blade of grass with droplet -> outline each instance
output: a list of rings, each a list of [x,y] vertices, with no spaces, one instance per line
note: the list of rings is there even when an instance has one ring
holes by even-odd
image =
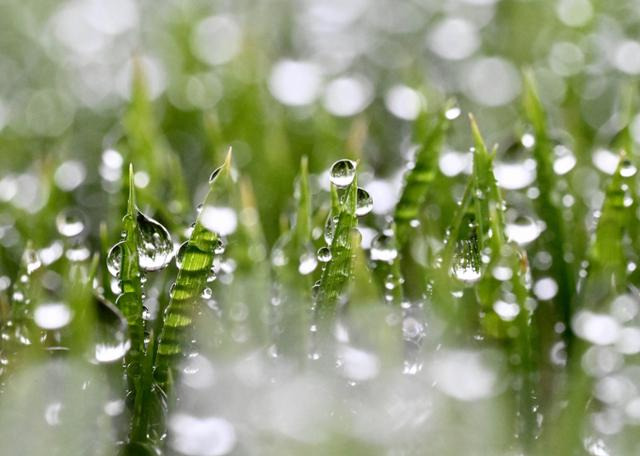
[[[121,267],[119,274],[121,292],[116,301],[117,306],[127,321],[131,346],[124,358],[124,364],[128,387],[128,405],[132,412],[132,435],[138,427],[138,423],[142,413],[143,384],[142,371],[142,363],[145,356],[142,288],[138,254],[138,241],[137,212],[135,195],[134,174],[133,165],[129,166],[129,194],[126,214],[123,218],[123,226],[125,235],[122,245]]]
[[[196,221],[191,235],[184,250],[180,269],[175,283],[172,289],[170,300],[162,317],[163,323],[158,338],[154,367],[154,378],[161,393],[167,396],[171,394],[171,387],[179,358],[185,352],[188,339],[189,330],[192,326],[202,292],[206,286],[214,258],[214,250],[219,239],[218,234],[211,231],[204,226],[201,221],[202,211]],[[212,204],[221,199],[222,192],[226,191],[228,187],[228,182],[231,178],[231,151],[229,150],[225,163],[215,171],[215,175],[210,183],[210,188],[204,200],[204,205]]]
[[[344,291],[351,277],[352,267],[352,241],[351,230],[355,228],[357,224],[356,210],[357,194],[357,175],[351,184],[343,190],[343,199],[339,204],[338,218],[330,248],[331,254],[331,259],[326,265],[322,273],[316,297],[315,312],[318,323],[318,329],[322,338],[326,338],[335,319],[339,298]]]
[[[554,198],[556,177],[553,168],[553,153],[551,141],[548,132],[546,114],[537,94],[533,77],[530,73],[525,73],[524,107],[526,114],[533,127],[535,138],[535,144],[533,148],[533,155],[537,164],[537,184],[541,194],[536,200],[538,204],[538,214],[545,222],[546,228],[541,237],[553,259],[549,272],[554,278],[558,286],[558,292],[554,298],[555,304],[566,328],[565,335],[568,345],[571,339],[570,321],[572,301],[575,293],[575,281],[574,274],[570,265],[565,259],[564,253],[569,245],[566,228],[560,208],[555,202]]]
[[[489,153],[474,117],[470,114],[470,121],[475,150],[472,180],[474,184],[473,206],[479,227],[479,245],[485,247],[481,254],[490,256],[476,288],[476,295],[481,307],[481,325],[486,336],[502,341],[513,372],[523,384],[516,394],[516,399],[518,412],[514,431],[526,448],[530,447],[533,442],[536,427],[537,383],[533,377],[537,368],[537,363],[532,349],[533,339],[530,310],[528,304],[530,298],[527,284],[529,272],[525,253],[517,245],[506,242],[504,234],[505,226],[505,205],[493,171],[493,160],[496,151]],[[514,304],[518,306],[518,314],[510,321],[502,317],[495,309],[495,303]],[[497,278],[493,271],[498,267],[510,269],[510,278]]]

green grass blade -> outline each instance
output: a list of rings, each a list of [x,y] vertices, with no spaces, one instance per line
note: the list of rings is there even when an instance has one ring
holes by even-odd
[[[206,286],[208,277],[211,273],[214,257],[214,251],[219,240],[218,234],[211,231],[204,226],[201,221],[202,211],[196,221],[189,239],[182,253],[181,264],[177,278],[171,292],[171,299],[165,310],[163,317],[163,325],[158,338],[157,348],[154,366],[154,378],[157,383],[157,387],[166,395],[170,394],[177,362],[185,351],[188,340],[189,330],[192,326],[202,292]],[[221,193],[227,190],[227,185],[231,178],[231,153],[230,151],[224,164],[214,172],[215,176],[210,183],[210,189],[204,200],[204,205],[213,204],[220,199]]]
[[[322,332],[320,337],[327,337],[335,317],[340,296],[344,292],[351,277],[352,269],[352,239],[351,232],[357,225],[356,209],[357,195],[357,176],[353,181],[344,191],[344,198],[340,203],[334,235],[330,246],[331,258],[322,273],[316,297],[315,312],[319,326],[317,331]]]
[[[536,92],[535,83],[531,74],[527,73],[525,79],[524,108],[527,116],[533,127],[535,138],[535,144],[533,148],[533,156],[537,163],[537,181],[540,195],[537,199],[539,216],[543,219],[546,225],[546,229],[542,234],[542,239],[553,259],[549,273],[554,277],[558,285],[558,292],[554,299],[560,316],[566,328],[565,336],[568,343],[571,339],[570,321],[572,301],[575,293],[575,279],[571,266],[565,259],[565,253],[570,245],[567,235],[567,229],[563,220],[561,209],[555,202],[554,198],[556,177],[553,168],[553,155],[552,144],[548,134],[546,116],[541,102]]]

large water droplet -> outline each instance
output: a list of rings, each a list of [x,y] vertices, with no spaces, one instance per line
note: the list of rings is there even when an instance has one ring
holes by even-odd
[[[108,253],[106,262],[108,271],[113,277],[118,277],[121,269],[122,258],[125,241],[120,241],[113,246]]]
[[[331,182],[338,187],[345,187],[349,185],[353,182],[355,175],[356,168],[356,164],[353,160],[344,159],[343,160],[339,160],[334,163],[331,168],[329,177]]]
[[[479,280],[481,276],[477,247],[473,240],[465,240],[463,241],[459,241],[457,250],[456,251],[451,268],[451,274],[456,278],[466,284],[472,284]]]
[[[58,231],[62,236],[69,237],[73,237],[81,234],[85,227],[84,218],[83,214],[77,210],[66,210],[59,213],[56,218],[56,226]]]
[[[542,228],[540,223],[529,217],[525,216],[519,216],[512,222],[505,225],[505,232],[508,238],[520,245],[525,245],[533,241],[538,238],[542,231]]]
[[[130,341],[127,335],[127,324],[125,318],[115,306],[101,297],[97,297],[96,319],[97,327],[94,333],[95,346],[93,356],[93,361],[99,363],[111,363],[122,359],[130,347]]]
[[[366,215],[372,211],[373,207],[373,200],[369,193],[365,190],[359,187],[357,189],[357,199],[356,212],[355,210],[357,216],[362,216]]]
[[[218,207],[210,205],[205,205],[200,214],[199,219],[203,226],[207,229],[219,235],[224,236],[230,235],[236,230],[238,223],[238,218],[235,210],[228,207]]]
[[[634,176],[637,172],[637,169],[629,159],[624,159],[620,165],[620,173],[622,177],[630,177]]]
[[[309,248],[300,256],[298,270],[300,274],[304,275],[308,275],[316,269],[318,262],[316,256],[313,251]]]
[[[381,233],[373,239],[371,246],[371,259],[377,261],[392,262],[397,257],[398,253],[395,244],[395,239],[391,236]]]
[[[138,211],[137,216],[138,234],[139,232],[138,246],[139,266],[146,271],[155,271],[163,268],[170,262],[173,252],[173,244],[170,236],[166,228],[158,222]]]
[[[332,255],[331,251],[328,247],[324,246],[326,247],[321,247],[317,252],[317,257],[318,261],[325,263],[331,260],[332,259]]]

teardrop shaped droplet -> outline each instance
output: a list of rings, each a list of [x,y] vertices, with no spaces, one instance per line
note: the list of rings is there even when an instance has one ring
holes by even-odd
[[[177,251],[176,256],[175,254],[176,265],[180,270],[182,267],[183,262],[188,243],[188,241],[184,241],[180,246]]]
[[[137,216],[137,222],[139,238],[138,241],[138,252],[140,268],[146,271],[155,271],[163,268],[170,262],[173,252],[173,245],[170,235],[165,227],[155,220],[138,211]]]
[[[331,182],[338,187],[345,187],[349,185],[353,182],[355,175],[356,168],[356,164],[354,161],[346,159],[336,161],[331,168],[329,177]]]
[[[122,257],[125,241],[120,241],[113,246],[108,253],[106,262],[108,271],[113,277],[118,277],[121,269]]]
[[[126,320],[119,310],[112,304],[99,296],[96,299],[96,330],[94,333],[94,343],[93,362],[98,363],[111,363],[122,359],[130,347],[130,341],[128,337]]]
[[[395,244],[395,239],[391,236],[381,233],[374,238],[371,245],[371,259],[377,261],[391,262],[397,257],[398,253]]]
[[[209,178],[209,183],[213,183],[213,182],[219,174],[222,168],[223,167],[218,167],[212,172]]]
[[[317,258],[313,251],[309,248],[300,256],[298,269],[299,273],[303,275],[307,275],[311,273],[316,269],[318,262]]]
[[[370,213],[373,208],[373,200],[369,193],[365,190],[359,187],[358,186],[357,191],[356,211],[355,212],[357,216],[364,216]]]
[[[72,210],[65,210],[59,213],[56,218],[56,226],[59,233],[65,237],[73,237],[77,236],[83,232],[85,228],[84,216],[80,211],[71,209]]]
[[[332,216],[330,215],[327,219],[325,226],[324,233],[323,232],[325,242],[329,245],[332,243],[338,219],[338,217]]]
[[[628,159],[624,159],[620,165],[620,173],[622,177],[631,177],[635,175],[637,171],[637,169],[632,162]]]
[[[472,240],[460,240],[458,244],[451,268],[451,275],[467,285],[471,285],[479,280],[481,276],[479,254],[477,250],[477,244]]]
[[[317,252],[317,257],[318,261],[325,263],[331,260],[332,258],[332,254],[329,248],[325,246],[326,247],[321,247]]]

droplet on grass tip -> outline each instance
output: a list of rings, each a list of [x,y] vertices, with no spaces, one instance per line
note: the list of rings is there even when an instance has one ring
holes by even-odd
[[[363,216],[369,214],[373,208],[373,200],[369,193],[365,190],[359,187],[357,189],[357,195],[356,210],[355,212],[357,216]]]
[[[346,187],[352,183],[355,177],[356,169],[356,164],[354,161],[346,159],[336,161],[331,168],[329,177],[331,182],[338,187]]]

